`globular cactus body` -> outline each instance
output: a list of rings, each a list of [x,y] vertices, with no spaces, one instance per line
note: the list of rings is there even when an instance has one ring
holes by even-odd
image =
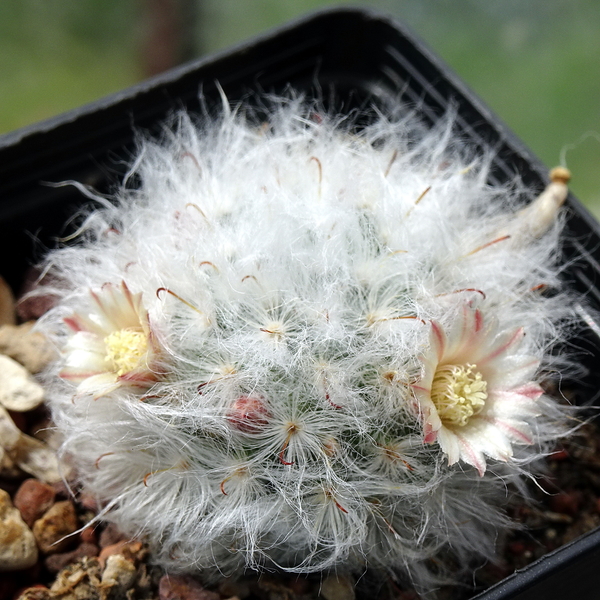
[[[296,99],[274,101],[263,123],[239,109],[197,126],[184,114],[160,142],[144,141],[128,177],[140,186],[122,185],[111,206],[88,212],[78,244],[55,251],[46,260],[60,301],[41,323],[63,351],[63,359],[48,377],[54,417],[65,438],[64,451],[74,458],[81,483],[98,498],[105,518],[150,541],[157,559],[173,569],[232,572],[241,567],[277,566],[299,572],[371,566],[409,575],[424,590],[443,576],[444,556],[454,556],[467,565],[473,557],[492,555],[495,531],[507,522],[500,509],[510,479],[518,483],[550,441],[566,432],[567,411],[540,388],[550,345],[562,336],[557,324],[568,316],[563,294],[541,295],[540,284],[559,289],[555,261],[559,224],[513,243],[512,237],[525,191],[514,182],[500,189],[486,184],[491,155],[477,156],[454,137],[451,116],[428,130],[406,111],[377,117],[361,128]]]

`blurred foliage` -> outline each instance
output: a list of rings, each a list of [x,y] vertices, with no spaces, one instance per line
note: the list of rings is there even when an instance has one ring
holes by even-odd
[[[370,0],[354,4],[384,11],[404,21],[433,48],[508,125],[550,166],[559,163],[562,150],[574,175],[572,190],[600,216],[600,34],[600,13],[596,0],[394,0]],[[0,132],[8,131],[90,101],[134,83],[142,77],[140,51],[144,35],[143,0],[1,0],[0,5]],[[195,30],[196,51],[213,52],[315,9],[343,4],[334,0],[186,0],[197,3]]]
[[[114,0],[80,0],[73,2],[50,0],[3,0],[0,4],[0,132],[7,131],[51,116],[123,88],[139,79],[136,63],[135,44],[131,36],[132,25],[135,21],[131,3]]]

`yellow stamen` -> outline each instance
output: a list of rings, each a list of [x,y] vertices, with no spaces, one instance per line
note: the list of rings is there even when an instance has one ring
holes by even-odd
[[[114,331],[104,338],[106,350],[106,355],[105,360],[108,364],[110,370],[121,376],[134,370],[140,363],[147,351],[147,336],[142,332],[130,329],[123,329]]]
[[[444,425],[459,426],[466,426],[471,417],[478,414],[483,409],[487,396],[487,383],[483,378],[480,372],[476,371],[476,365],[471,364],[461,365],[449,364],[438,366],[432,383],[431,398],[436,407],[439,417]]]

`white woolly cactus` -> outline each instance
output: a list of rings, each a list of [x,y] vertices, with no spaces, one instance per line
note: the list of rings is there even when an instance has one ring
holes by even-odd
[[[78,244],[52,252],[46,261],[61,302],[42,320],[64,355],[49,378],[51,406],[83,485],[100,500],[104,518],[149,541],[159,562],[178,570],[230,573],[241,567],[278,567],[297,572],[374,567],[409,576],[424,591],[443,578],[447,555],[468,566],[474,557],[492,556],[496,530],[507,522],[499,506],[505,501],[507,479],[517,482],[568,427],[568,411],[539,387],[551,367],[548,351],[569,316],[564,291],[544,296],[541,286],[560,289],[555,262],[559,227],[553,220],[557,210],[517,209],[527,192],[515,183],[500,189],[486,184],[492,154],[477,156],[455,138],[451,116],[429,130],[407,111],[374,116],[360,129],[352,119],[335,117],[300,99],[274,99],[262,119],[243,107],[197,125],[184,114],[160,142],[144,141],[115,202],[87,215]],[[559,173],[544,197],[561,204],[566,189]]]

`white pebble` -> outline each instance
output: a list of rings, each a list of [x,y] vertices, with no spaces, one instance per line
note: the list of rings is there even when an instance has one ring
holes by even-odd
[[[43,442],[20,431],[6,410],[0,404],[0,446],[2,450],[1,457],[5,453],[15,465],[24,471],[47,483],[54,483],[61,480],[57,456],[55,452]]]
[[[9,357],[4,355],[0,355],[0,403],[6,408],[14,411],[23,412],[31,410],[37,407],[43,402],[44,396],[44,389],[33,378],[24,367]]]

